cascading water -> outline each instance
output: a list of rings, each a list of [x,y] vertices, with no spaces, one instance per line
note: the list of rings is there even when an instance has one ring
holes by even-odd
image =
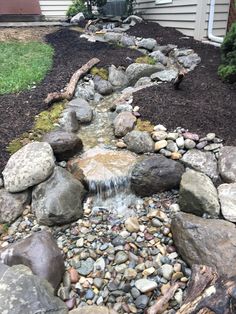
[[[79,157],[75,161],[83,171],[89,187],[90,196],[88,200],[92,207],[95,211],[104,209],[109,210],[114,220],[114,217],[126,217],[132,215],[135,205],[141,201],[131,192],[130,185],[130,180],[132,168],[137,159],[136,155],[126,151],[121,151],[96,147],[89,150]]]

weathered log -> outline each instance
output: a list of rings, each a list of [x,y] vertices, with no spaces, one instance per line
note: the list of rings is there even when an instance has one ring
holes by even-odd
[[[73,98],[75,91],[76,86],[80,78],[84,76],[90,69],[98,63],[101,61],[97,58],[93,58],[85,64],[73,74],[64,92],[57,92],[49,93],[46,99],[45,98],[45,103],[49,105],[50,104],[54,102],[60,101],[66,99],[66,100],[70,100]]]
[[[160,314],[164,312],[168,306],[168,303],[169,301],[174,295],[179,286],[178,283],[175,283],[168,289],[164,295],[158,298],[154,305],[153,305],[147,310],[147,314]]]
[[[193,265],[192,270],[192,276],[187,289],[186,293],[186,297],[183,304],[179,310],[176,314],[236,314],[236,277],[228,278],[223,278],[218,275],[215,269],[207,266],[199,265]]]

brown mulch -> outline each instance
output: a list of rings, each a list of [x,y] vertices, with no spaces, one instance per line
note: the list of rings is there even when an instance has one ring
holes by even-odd
[[[128,33],[135,36],[155,38],[160,45],[171,44],[175,44],[180,48],[193,48],[200,56],[202,61],[198,67],[193,71],[188,74],[183,82],[179,91],[174,90],[172,84],[162,84],[157,87],[152,87],[135,93],[133,105],[140,106],[140,111],[142,119],[146,119],[155,124],[159,123],[163,124],[171,130],[179,126],[186,128],[201,135],[205,135],[209,132],[214,132],[220,137],[224,139],[226,144],[231,145],[236,145],[236,84],[232,85],[224,83],[220,80],[217,74],[217,69],[220,63],[220,49],[211,45],[204,44],[191,38],[184,38],[184,35],[172,28],[164,28],[156,23],[143,23],[133,27]]]
[[[49,92],[60,91],[67,83],[74,72],[93,57],[98,57],[101,61],[98,66],[108,66],[112,64],[119,66],[119,65],[128,66],[133,60],[142,54],[137,51],[131,50],[127,48],[114,47],[105,43],[92,43],[80,38],[80,33],[66,28],[62,28],[57,31],[46,35],[45,40],[53,46],[55,50],[54,62],[53,67],[41,84],[38,85],[36,89],[21,92],[17,94],[0,95],[0,172],[2,171],[9,157],[6,151],[6,147],[11,140],[18,137],[23,133],[30,130],[33,124],[34,116],[47,108],[43,101]]]

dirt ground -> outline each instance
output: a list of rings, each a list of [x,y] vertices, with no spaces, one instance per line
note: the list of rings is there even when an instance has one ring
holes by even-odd
[[[172,84],[162,84],[157,87],[152,87],[136,93],[134,97],[134,105],[140,106],[142,118],[149,120],[154,123],[160,123],[166,125],[169,129],[173,129],[179,126],[186,128],[201,135],[205,135],[209,132],[215,132],[217,135],[225,140],[225,144],[232,145],[236,145],[236,131],[235,127],[236,121],[236,84],[232,85],[222,82],[217,75],[217,69],[220,63],[220,49],[214,46],[208,44],[204,44],[191,38],[184,37],[184,35],[172,28],[164,28],[156,23],[143,23],[133,27],[128,33],[131,35],[155,38],[160,45],[171,44],[175,44],[180,48],[191,48],[200,55],[202,61],[196,69],[188,74],[183,82],[179,91],[174,90]]]
[[[126,48],[116,47],[103,43],[93,43],[89,42],[85,39],[80,38],[80,33],[76,31],[65,28],[47,28],[39,28],[36,33],[36,28],[23,30],[6,29],[9,33],[3,36],[13,36],[10,38],[17,38],[18,34],[24,40],[36,39],[46,41],[54,47],[55,51],[53,67],[43,81],[34,89],[21,92],[16,94],[0,95],[0,173],[9,157],[6,151],[6,147],[11,140],[18,137],[23,133],[31,129],[34,120],[34,116],[48,107],[43,102],[49,92],[60,91],[67,83],[74,72],[80,67],[94,57],[98,57],[101,61],[98,66],[108,66],[112,64],[117,66],[122,65],[126,67],[136,59],[142,53]]]
[[[34,41],[45,41],[45,36],[50,33],[54,32],[59,29],[57,28],[59,27],[25,27],[15,28],[9,27],[11,28],[0,28],[0,42],[3,41],[19,41],[23,42]]]

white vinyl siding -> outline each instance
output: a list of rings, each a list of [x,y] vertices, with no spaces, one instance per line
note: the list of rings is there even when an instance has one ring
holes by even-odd
[[[172,3],[164,4],[158,4],[156,0],[138,0],[135,8],[137,12],[141,13],[141,14],[145,20],[157,22],[163,26],[174,27],[186,35],[195,37],[197,39],[202,39],[207,36],[207,28],[209,13],[209,8],[210,0],[172,0]],[[230,0],[216,0],[214,24],[213,34],[216,36],[224,36],[227,29],[228,15]]]
[[[72,0],[41,0],[39,1],[42,13],[42,15],[44,15],[46,19],[52,20],[55,19],[63,19],[66,17],[66,13],[69,7],[72,3]]]

